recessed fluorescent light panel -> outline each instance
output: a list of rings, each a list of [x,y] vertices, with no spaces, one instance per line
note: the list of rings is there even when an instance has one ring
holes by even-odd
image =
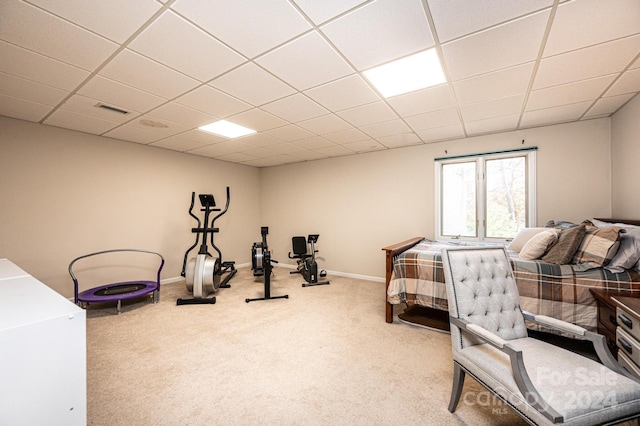
[[[447,82],[443,72],[435,49],[430,49],[426,51],[362,72],[365,76],[379,91],[386,98]]]
[[[235,138],[246,135],[251,134],[257,131],[235,124],[225,120],[219,120],[219,121],[212,123],[199,127],[199,129],[208,132],[229,138]]]

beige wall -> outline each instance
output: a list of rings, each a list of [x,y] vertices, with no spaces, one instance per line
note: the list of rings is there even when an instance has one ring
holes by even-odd
[[[234,260],[239,263],[250,263],[250,246],[260,238],[259,169],[91,135],[7,118],[0,117],[0,258],[8,258],[68,298],[74,293],[67,266],[74,257],[94,251],[115,248],[142,248],[160,252],[166,259],[162,279],[179,277],[184,252],[195,241],[190,229],[196,224],[188,215],[191,192],[215,194],[217,204],[224,206],[226,185],[231,188],[230,210],[215,223],[221,229],[214,239],[223,252],[223,260]]]
[[[323,268],[344,273],[374,277],[384,277],[384,255],[382,247],[416,236],[434,237],[434,176],[433,159],[437,157],[537,146],[537,222],[543,225],[548,219],[581,221],[586,218],[610,215],[610,119],[594,120],[498,134],[319,161],[268,168],[262,171],[261,188],[262,209],[261,222],[271,228],[269,243],[275,258],[285,259],[291,245],[290,236],[319,233],[320,264]]]
[[[249,264],[251,244],[260,240],[260,226],[270,226],[269,243],[274,258],[290,264],[291,236],[319,233],[320,266],[330,271],[381,279],[384,275],[384,256],[381,247],[415,236],[434,236],[433,157],[538,146],[538,224],[552,218],[579,221],[592,216],[611,216],[610,119],[602,119],[526,130],[263,169],[258,169],[21,121],[0,117],[0,193],[3,202],[0,211],[0,258],[6,256],[67,297],[73,292],[66,268],[73,257],[101,249],[130,246],[160,251],[167,259],[163,279],[178,277],[184,252],[192,243],[192,222],[187,214],[191,191],[215,193],[218,203],[223,203],[225,186],[231,186],[232,198],[229,212],[217,222],[222,232],[215,238],[226,260]]]
[[[637,188],[640,181],[640,169],[637,164],[640,157],[640,96],[638,94],[612,117],[612,209],[614,217],[625,219],[640,219],[640,193]]]

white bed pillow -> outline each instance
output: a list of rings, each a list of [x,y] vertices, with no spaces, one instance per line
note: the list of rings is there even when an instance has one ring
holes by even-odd
[[[507,247],[508,250],[516,252],[520,252],[524,246],[531,238],[540,233],[546,231],[550,230],[550,228],[544,227],[531,227],[529,228],[522,228],[517,235],[511,242]]]
[[[617,253],[605,267],[608,270],[613,273],[619,273],[624,272],[625,269],[632,269],[636,263],[640,260],[640,227],[627,225],[623,225],[623,229],[627,232],[621,234],[619,242],[620,244]]]
[[[547,230],[537,234],[527,241],[519,253],[519,258],[525,260],[533,260],[538,259],[544,255],[550,247],[556,243],[558,238],[558,232],[554,229],[547,229]]]
[[[604,268],[613,273],[621,273],[628,269],[635,269],[640,271],[640,226],[638,226],[622,223],[612,223],[600,221],[596,219],[591,219],[592,223],[599,228],[611,226],[620,226],[627,232],[620,234],[620,244],[616,254]]]

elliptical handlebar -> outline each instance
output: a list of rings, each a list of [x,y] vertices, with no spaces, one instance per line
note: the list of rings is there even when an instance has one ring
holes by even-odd
[[[213,234],[219,230],[213,226],[215,221],[227,212],[229,207],[230,201],[230,189],[227,185],[226,190],[226,201],[225,208],[219,213],[211,220],[211,228],[212,232],[210,234],[210,240],[211,244],[214,249],[218,253],[220,261],[222,262],[222,254],[220,250],[216,246],[214,243],[214,239]]]
[[[189,253],[198,245],[199,241],[199,233],[196,233],[196,241],[185,253],[183,261],[183,266],[181,272],[181,277],[185,277],[186,266]],[[195,202],[195,192],[192,192],[191,202],[190,207],[188,212],[190,216],[192,216],[197,222],[197,228],[201,228],[201,221],[197,216],[193,214],[193,210]]]

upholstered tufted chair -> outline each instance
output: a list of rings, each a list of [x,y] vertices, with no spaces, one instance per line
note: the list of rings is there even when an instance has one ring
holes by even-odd
[[[470,375],[524,418],[529,424],[544,424],[597,425],[618,423],[640,416],[640,383],[617,363],[606,347],[604,338],[575,325],[554,318],[532,314],[521,310],[518,292],[508,255],[502,247],[458,247],[442,249],[442,258],[449,308],[454,366],[454,375],[449,411],[454,413],[461,396],[465,375]],[[576,338],[591,341],[602,364],[589,358],[528,336],[525,320],[536,322]],[[464,397],[465,404],[474,404],[473,398]]]

